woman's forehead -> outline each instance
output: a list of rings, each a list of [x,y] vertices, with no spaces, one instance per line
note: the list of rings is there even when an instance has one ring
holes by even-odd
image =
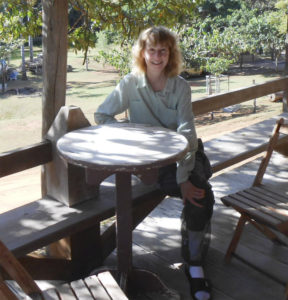
[[[150,47],[165,48],[169,48],[168,44],[164,42],[160,43],[162,42],[156,41],[152,41],[149,39],[148,41],[147,39],[146,46],[146,47]]]

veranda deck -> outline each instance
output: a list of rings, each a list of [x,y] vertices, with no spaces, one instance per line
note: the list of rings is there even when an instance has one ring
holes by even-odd
[[[275,245],[249,225],[245,229],[236,252],[240,258],[233,258],[230,264],[224,263],[224,255],[230,241],[237,219],[237,213],[231,209],[224,206],[219,199],[223,196],[251,185],[259,162],[256,160],[238,168],[224,172],[211,180],[216,198],[215,208],[212,223],[212,238],[206,264],[206,272],[213,284],[213,295],[215,300],[240,300],[271,299],[276,300],[284,299],[285,284],[288,280],[288,274],[287,270],[288,258],[287,247]],[[189,287],[183,271],[182,260],[180,253],[180,216],[182,208],[181,199],[167,198],[134,230],[134,265],[155,272],[170,289],[174,289],[181,294],[181,300],[190,300]],[[270,182],[282,189],[288,174],[287,168],[281,156],[277,153],[272,165],[266,173],[271,175],[265,177],[265,182]],[[115,265],[115,252],[104,262],[108,265]],[[2,185],[1,190],[5,195],[5,188],[9,189],[11,182],[6,185]],[[150,299],[162,300],[159,296],[150,295]],[[43,282],[39,282],[41,287],[45,288],[50,286]],[[31,178],[39,175],[33,170]],[[162,299],[173,300],[167,297]],[[269,273],[270,277],[264,274]]]
[[[284,299],[285,287],[288,280],[288,254],[287,247],[274,244],[249,224],[245,229],[236,252],[238,258],[233,258],[229,264],[224,263],[224,256],[237,221],[237,213],[230,208],[225,207],[221,201],[220,197],[251,185],[259,162],[259,158],[245,165],[221,174],[211,180],[216,198],[215,208],[212,223],[212,238],[206,264],[206,272],[213,284],[213,300],[244,300],[267,299],[279,300]],[[180,217],[182,206],[181,200],[173,198],[167,198],[135,229],[133,238],[134,244],[134,266],[147,269],[156,273],[168,287],[175,290],[181,294],[181,299],[186,300],[191,299],[189,292],[189,287],[183,271],[182,259],[180,253]],[[271,176],[265,176],[264,182],[273,184],[282,189],[288,174],[281,155],[276,154],[267,172]],[[106,261],[107,265],[115,263],[115,252]],[[150,295],[149,299],[160,299],[159,296]],[[286,182],[286,191],[288,195],[288,187]]]

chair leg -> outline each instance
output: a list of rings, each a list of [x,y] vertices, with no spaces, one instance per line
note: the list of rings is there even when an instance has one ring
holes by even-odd
[[[239,217],[238,223],[235,229],[234,234],[227,250],[225,257],[225,261],[228,262],[231,260],[231,256],[235,251],[242,233],[245,224],[248,220],[248,219],[245,215],[241,214],[240,219]]]

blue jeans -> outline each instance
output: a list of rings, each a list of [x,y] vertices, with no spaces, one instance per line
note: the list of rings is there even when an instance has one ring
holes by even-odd
[[[194,169],[191,173],[189,179],[191,183],[197,187],[205,189],[205,197],[198,202],[204,207],[199,207],[194,205],[188,201],[184,205],[181,216],[182,256],[186,263],[192,265],[202,265],[208,249],[210,240],[211,230],[210,221],[213,213],[214,199],[214,195],[210,184],[207,177],[201,170],[201,165],[202,163],[200,159],[196,160]],[[159,174],[158,183],[161,190],[167,195],[174,197],[181,197],[181,191],[179,186],[176,181],[176,163],[168,166],[164,167],[159,170]]]

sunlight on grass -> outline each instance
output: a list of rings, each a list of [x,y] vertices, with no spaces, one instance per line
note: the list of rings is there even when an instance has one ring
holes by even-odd
[[[27,145],[41,141],[42,111],[42,76],[32,74],[27,71],[28,81],[22,81],[19,76],[18,80],[8,82],[8,89],[12,90],[16,93],[17,89],[28,87],[33,87],[36,91],[33,95],[0,95],[0,152],[7,151],[18,147]],[[80,107],[91,124],[94,125],[94,113],[98,106],[114,88],[119,81],[119,74],[111,66],[104,66],[93,59],[99,50],[108,48],[106,42],[100,35],[96,49],[90,50],[88,53],[89,62],[88,67],[83,63],[84,53],[69,50],[68,55],[68,65],[72,67],[72,71],[68,71],[67,76],[66,104]],[[247,74],[243,75],[234,75],[229,77],[229,91],[252,85],[254,80],[256,84],[262,83],[279,77],[277,74],[273,73],[251,75]],[[206,97],[206,76],[190,79],[193,100]],[[209,114],[195,124],[200,136],[204,135],[209,136],[209,128],[220,126],[219,117],[215,113],[215,120],[210,120]],[[253,100],[245,104],[241,104],[241,112],[234,116],[227,115],[221,118],[227,122],[231,122],[241,115],[250,118],[257,120],[258,115],[252,114],[253,104]],[[273,104],[267,100],[268,95],[265,100],[257,99],[258,109],[262,116],[275,113],[279,109],[281,113],[281,105]],[[20,50],[14,53],[10,61],[9,66],[20,68]],[[228,92],[228,83],[227,79],[222,79],[221,84],[221,92]],[[34,47],[34,56],[42,52],[42,49]],[[29,57],[28,49],[26,49],[26,61]],[[234,125],[225,126],[229,128]]]

